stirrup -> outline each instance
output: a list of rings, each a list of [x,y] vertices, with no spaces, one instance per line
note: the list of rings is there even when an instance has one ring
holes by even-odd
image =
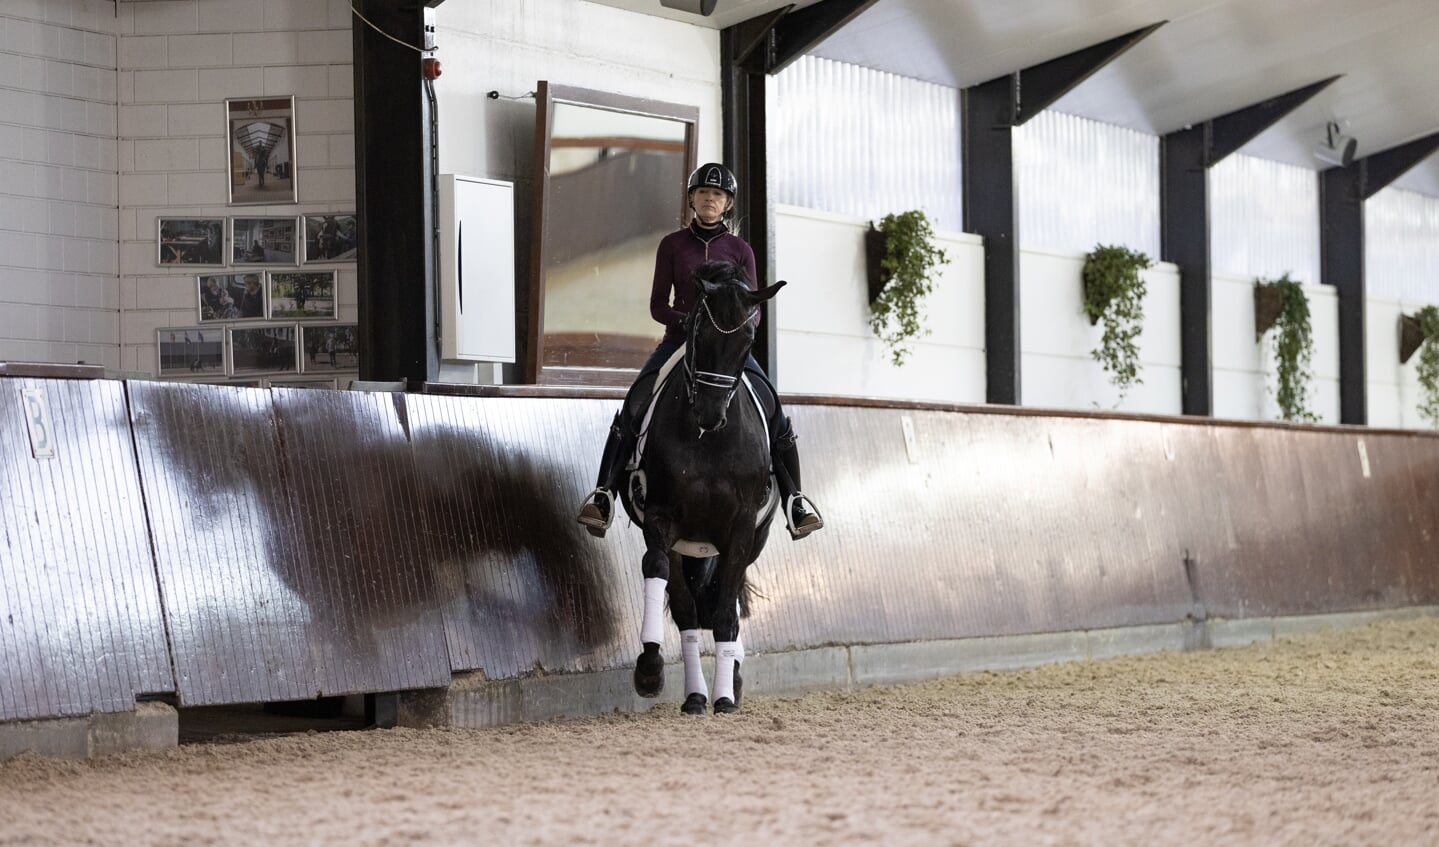
[[[612,524],[615,513],[615,500],[612,492],[602,487],[597,487],[587,496],[576,521],[585,526],[595,537],[603,537]],[[609,509],[601,509],[597,501],[602,496]],[[592,511],[599,512],[599,517],[589,514],[591,505],[595,507]]]
[[[813,501],[801,493],[797,492],[785,498],[785,518],[792,539],[799,540],[824,527],[823,518]],[[800,529],[794,524],[794,508],[798,503],[803,503],[811,514],[816,518],[816,523]]]

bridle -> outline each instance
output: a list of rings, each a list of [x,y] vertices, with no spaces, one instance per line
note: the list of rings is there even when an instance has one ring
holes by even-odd
[[[696,342],[701,315],[697,314],[691,319],[684,360],[684,370],[685,384],[690,404],[694,406],[699,388],[712,388],[727,391],[722,409],[728,407],[739,385],[744,365],[743,359],[733,375],[700,370],[695,366]],[[703,317],[707,318],[716,331],[727,336],[738,332],[751,322],[759,306],[753,307],[737,325],[728,329],[719,326],[708,305],[707,298],[700,296],[696,311],[703,310]],[[706,431],[702,427],[701,436]]]

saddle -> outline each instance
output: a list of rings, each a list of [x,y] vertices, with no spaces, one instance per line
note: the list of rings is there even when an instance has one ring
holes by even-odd
[[[657,401],[670,380],[674,378],[678,364],[684,361],[686,346],[682,344],[657,372],[652,389],[646,400],[633,452],[625,458],[625,495],[621,498],[633,522],[643,528],[646,488],[646,476],[641,464],[647,444],[648,431]],[[748,396],[766,423],[764,428],[766,456],[770,453],[772,437],[769,424],[774,414],[774,389],[765,380],[760,380],[760,388],[756,388],[750,370],[744,370],[741,377]],[[781,500],[777,481],[772,470],[765,491],[765,498],[756,514],[756,528],[771,522]],[[671,548],[685,556],[703,558],[718,555],[714,545],[707,541],[680,539]]]

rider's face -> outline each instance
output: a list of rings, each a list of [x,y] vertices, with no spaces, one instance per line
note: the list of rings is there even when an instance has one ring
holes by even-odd
[[[698,187],[691,193],[691,204],[700,220],[707,225],[711,225],[719,221],[724,213],[730,206],[731,202],[729,197],[723,190],[707,187]]]

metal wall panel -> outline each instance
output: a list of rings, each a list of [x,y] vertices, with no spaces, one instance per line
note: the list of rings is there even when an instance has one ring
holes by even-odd
[[[1013,137],[1021,247],[1090,252],[1099,244],[1117,244],[1140,250],[1156,261],[1160,256],[1159,185],[1159,137],[1047,109],[1014,130]]]
[[[1365,282],[1369,296],[1418,304],[1439,303],[1439,199],[1389,186],[1375,194],[1364,203],[1365,247]]]
[[[924,210],[937,230],[962,230],[960,166],[961,160],[959,90],[812,56],[801,57],[776,76],[768,119],[771,132],[770,150],[776,202],[875,220],[889,214],[918,208]]]
[[[0,582],[0,721],[133,709],[137,693],[173,691],[156,575],[151,565],[142,498],[126,412],[122,382],[4,378],[0,380]],[[35,457],[22,392],[36,390],[49,422],[53,458]]]
[[[405,431],[392,395],[137,382],[131,384],[134,430],[150,513],[182,705],[288,700],[359,691],[383,691],[443,684],[449,679],[438,602],[415,520],[414,486]]]
[[[454,670],[482,670],[492,678],[512,677],[534,670],[576,671],[624,666],[637,654],[643,584],[639,565],[643,550],[638,531],[621,515],[604,542],[590,537],[573,517],[593,482],[606,432],[619,403],[523,398],[488,399],[414,395],[406,397],[412,426],[422,519],[444,603],[446,631]]]
[[[1320,283],[1318,181],[1312,169],[1235,153],[1213,166],[1209,172],[1211,204],[1211,248],[1214,273],[1274,279],[1288,272],[1292,279],[1309,284]]]

